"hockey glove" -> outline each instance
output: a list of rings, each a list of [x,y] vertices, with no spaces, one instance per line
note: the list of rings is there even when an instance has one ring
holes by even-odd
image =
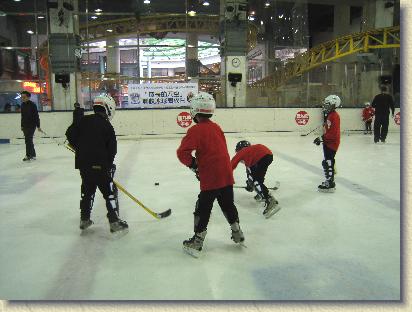
[[[321,143],[322,142],[320,137],[318,137],[312,142],[315,144],[319,146]]]
[[[114,177],[114,176],[116,169],[116,165],[114,164],[112,164],[111,168],[109,170],[109,175],[112,180]]]
[[[245,190],[249,192],[253,192],[254,188],[253,182],[249,180],[246,180],[246,185]]]
[[[190,170],[192,170],[195,174],[197,179],[200,181],[199,175],[197,162],[195,157],[192,157],[192,162],[190,166],[189,165]]]

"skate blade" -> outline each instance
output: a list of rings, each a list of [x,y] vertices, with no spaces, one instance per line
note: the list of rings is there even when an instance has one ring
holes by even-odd
[[[332,188],[330,189],[318,189],[319,192],[326,193],[334,193],[336,189],[337,188]]]
[[[119,239],[123,237],[127,234],[129,233],[129,229],[127,227],[126,229],[114,232],[111,232],[111,238],[115,239]]]
[[[270,218],[272,216],[280,210],[282,208],[278,205],[276,206],[270,211],[266,214],[264,215],[266,219]]]
[[[183,250],[188,254],[197,259],[198,258],[200,257],[201,251],[198,251],[194,249],[184,246],[183,245]]]

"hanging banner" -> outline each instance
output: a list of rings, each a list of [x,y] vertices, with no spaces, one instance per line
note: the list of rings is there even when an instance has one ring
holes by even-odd
[[[124,108],[153,108],[176,107],[189,106],[190,102],[189,101],[192,96],[198,92],[198,83],[149,83],[145,84],[128,84],[128,105]]]

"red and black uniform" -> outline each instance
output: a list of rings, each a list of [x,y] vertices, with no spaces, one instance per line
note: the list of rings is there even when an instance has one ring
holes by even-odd
[[[323,141],[323,145],[324,159],[322,163],[325,173],[326,179],[334,183],[334,174],[335,156],[340,144],[340,118],[338,113],[334,110],[333,110],[327,114],[325,120],[323,127],[323,131],[324,133],[322,137]]]
[[[263,199],[267,199],[269,195],[268,190],[264,183],[265,177],[267,170],[268,166],[273,162],[273,154],[270,149],[265,146],[261,144],[255,144],[243,148],[238,151],[231,161],[233,171],[237,166],[239,162],[245,163],[248,181],[247,182],[248,185],[253,185],[256,191]]]
[[[177,156],[181,163],[189,167],[194,167],[194,158],[191,153],[195,150],[195,162],[197,165],[201,191],[199,195],[194,214],[195,220],[194,230],[197,234],[207,229],[208,224],[214,200],[217,199],[220,206],[226,218],[230,224],[238,221],[238,214],[237,209],[234,203],[233,189],[234,179],[225,137],[223,132],[217,124],[208,119],[201,121],[189,129],[186,135],[182,140],[177,152]]]
[[[366,106],[362,111],[362,119],[365,123],[365,133],[373,131],[371,129],[371,125],[375,111],[373,107],[369,106]]]

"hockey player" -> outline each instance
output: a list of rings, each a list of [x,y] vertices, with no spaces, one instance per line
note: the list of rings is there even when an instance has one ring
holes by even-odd
[[[94,224],[90,218],[92,208],[97,187],[99,188],[106,202],[107,216],[110,226],[111,233],[127,230],[129,225],[119,218],[119,206],[117,196],[117,189],[113,181],[113,178],[116,168],[114,164],[114,159],[117,152],[117,143],[114,130],[110,122],[115,113],[115,104],[114,99],[107,95],[95,97],[93,104],[94,114],[83,117],[77,126],[72,126],[67,130],[66,135],[70,144],[75,150],[75,168],[80,170],[80,175],[82,180],[80,208],[81,212],[80,223],[80,229],[84,230]]]
[[[237,166],[239,162],[245,163],[246,169],[247,180],[246,183],[246,190],[250,192],[256,191],[257,195],[255,197],[256,201],[265,201],[265,208],[263,212],[264,218],[268,218],[280,210],[278,202],[269,192],[264,183],[265,177],[268,167],[273,161],[273,155],[269,148],[261,144],[256,144],[252,145],[249,141],[243,140],[238,142],[235,149],[236,155],[232,158],[231,163],[233,171]]]
[[[374,114],[374,109],[371,107],[370,102],[365,102],[365,107],[362,111],[362,119],[365,123],[365,129],[364,134],[372,134],[372,131],[371,126]]]
[[[36,152],[34,147],[33,138],[36,128],[41,132],[39,115],[36,104],[30,100],[31,96],[31,93],[27,91],[23,91],[20,93],[21,95],[22,102],[21,107],[21,129],[24,134],[25,140],[26,151],[26,155],[23,159],[23,161],[30,161],[36,159]]]
[[[84,115],[84,109],[85,108],[81,107],[80,103],[76,102],[75,104],[74,102],[73,119],[73,124],[77,125],[80,121],[81,119]]]
[[[326,181],[317,187],[320,192],[327,192],[331,193],[335,191],[334,171],[335,161],[335,156],[340,143],[340,119],[339,115],[336,111],[336,108],[340,107],[341,101],[337,95],[329,95],[323,100],[322,110],[326,117],[326,119],[323,125],[323,133],[322,137],[319,137],[314,140],[314,144],[319,145],[323,141],[323,147],[324,159],[322,162]]]
[[[375,110],[374,133],[374,142],[378,144],[379,140],[383,143],[385,143],[388,131],[389,119],[390,110],[392,113],[392,119],[394,116],[394,102],[393,97],[389,94],[386,86],[380,86],[381,93],[375,96],[372,102],[372,106]]]
[[[191,108],[190,112],[193,119],[196,124],[188,130],[186,135],[182,140],[177,152],[177,156],[181,163],[185,165],[195,172],[200,182],[200,190],[194,213],[194,233],[193,237],[183,242],[183,249],[194,257],[198,257],[202,249],[214,201],[217,200],[220,207],[231,228],[231,239],[236,243],[242,243],[244,240],[244,236],[239,224],[238,212],[234,202],[234,196],[233,189],[234,179],[227,147],[225,136],[219,125],[210,120],[215,110],[215,101],[210,93],[200,92],[191,99]],[[193,151],[195,151],[195,157],[191,156]]]

